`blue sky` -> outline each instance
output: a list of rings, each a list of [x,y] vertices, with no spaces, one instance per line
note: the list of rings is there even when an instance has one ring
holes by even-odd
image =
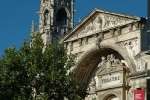
[[[3,54],[5,49],[15,44],[16,48],[19,48],[22,43],[24,38],[29,38],[30,34],[31,21],[34,20],[36,24],[37,27],[38,25],[38,16],[35,12],[39,11],[40,0],[1,0],[0,7],[0,56]],[[80,11],[75,13],[75,18],[74,22],[77,23],[80,17],[82,19],[95,8],[97,8],[105,10],[127,14],[143,17],[146,17],[147,15],[147,0],[75,0],[75,9]]]

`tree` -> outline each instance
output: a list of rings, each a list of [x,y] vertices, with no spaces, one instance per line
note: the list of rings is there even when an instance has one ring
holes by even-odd
[[[67,98],[70,100],[81,100],[87,95],[85,86],[80,84],[75,81],[75,71],[68,71],[71,67],[75,65],[75,56],[71,54],[67,56],[67,51],[64,47],[62,43],[58,45],[57,41],[53,42],[53,43],[48,45],[45,47],[41,38],[41,36],[38,32],[37,35],[31,38],[30,44],[25,40],[22,45],[18,51],[16,50],[15,46],[13,46],[5,50],[5,52],[2,58],[0,58],[0,90],[0,100],[63,100],[65,96]]]

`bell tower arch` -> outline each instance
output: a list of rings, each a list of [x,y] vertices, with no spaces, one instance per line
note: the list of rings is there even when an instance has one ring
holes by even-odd
[[[74,0],[40,0],[40,11],[38,12],[39,16],[39,30],[41,34],[42,32],[42,37],[45,45],[52,42],[55,39],[59,40],[61,38],[70,30],[73,28],[74,24]]]

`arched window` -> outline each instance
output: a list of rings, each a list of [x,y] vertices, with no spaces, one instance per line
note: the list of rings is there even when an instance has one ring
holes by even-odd
[[[67,14],[65,10],[66,9],[61,8],[63,9],[58,10],[57,14],[56,15],[56,21],[58,24],[65,25],[67,24]]]

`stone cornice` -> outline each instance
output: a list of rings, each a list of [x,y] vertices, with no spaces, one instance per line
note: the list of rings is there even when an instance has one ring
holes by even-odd
[[[150,70],[143,70],[145,71],[141,71],[133,73],[127,76],[128,78],[135,79],[141,77],[149,76],[150,74]]]

